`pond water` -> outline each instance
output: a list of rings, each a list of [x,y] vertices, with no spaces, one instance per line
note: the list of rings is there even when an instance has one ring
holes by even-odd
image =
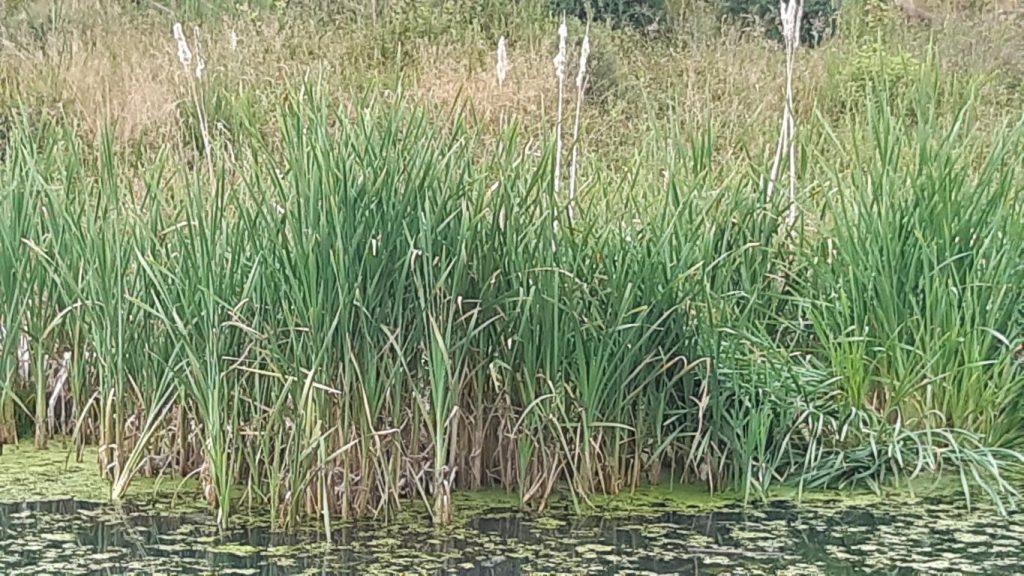
[[[481,508],[474,517],[442,532],[431,527],[426,516],[411,514],[392,525],[365,523],[337,528],[330,543],[315,536],[285,536],[254,525],[218,534],[212,518],[204,513],[172,514],[142,505],[122,507],[69,499],[0,504],[0,574],[250,574],[273,575],[310,574],[477,574],[482,575],[547,574],[1017,574],[1024,573],[1024,518],[966,511],[962,506],[924,500],[884,507],[840,500],[797,505],[779,501],[753,507],[724,506],[714,510],[683,512],[668,504],[649,504],[638,514],[619,512],[580,518],[561,510],[534,517],[504,507]]]

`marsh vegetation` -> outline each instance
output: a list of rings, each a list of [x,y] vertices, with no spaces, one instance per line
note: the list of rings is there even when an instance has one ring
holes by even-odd
[[[796,3],[782,44],[737,24],[721,24],[704,4],[673,5],[660,25],[637,29],[552,15],[544,3],[389,2],[364,6],[190,4],[81,2],[7,2],[0,55],[3,134],[0,167],[0,446],[29,433],[40,450],[57,434],[70,438],[74,458],[94,460],[112,500],[122,500],[134,481],[159,476],[193,479],[223,529],[239,509],[254,510],[274,529],[315,523],[329,538],[343,520],[372,517],[385,522],[422,501],[435,523],[452,523],[455,491],[506,490],[524,510],[546,510],[556,498],[580,513],[599,495],[626,493],[644,485],[695,484],[754,503],[782,485],[804,491],[902,486],[922,477],[951,477],[968,506],[982,501],[1003,513],[1014,506],[1024,443],[1024,373],[1018,355],[1024,333],[1023,71],[1011,56],[1020,45],[1020,21],[947,5],[950,21],[924,29],[904,23],[895,8],[869,1],[844,4],[833,32],[802,48]]]

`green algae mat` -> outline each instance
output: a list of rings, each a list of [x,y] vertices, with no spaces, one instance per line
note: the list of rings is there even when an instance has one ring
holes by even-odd
[[[985,510],[969,511],[945,498],[836,498],[821,496],[798,503],[782,500],[745,506],[681,491],[660,490],[598,502],[596,512],[580,517],[561,507],[540,515],[519,512],[508,497],[460,495],[458,523],[440,531],[412,503],[394,523],[338,524],[329,542],[312,530],[289,534],[274,533],[258,520],[240,521],[231,530],[219,534],[212,517],[194,506],[194,487],[186,485],[175,496],[186,505],[169,508],[166,487],[180,488],[175,480],[160,485],[148,479],[133,489],[131,502],[118,506],[104,503],[105,483],[97,477],[93,459],[77,465],[58,449],[40,453],[9,447],[0,458],[0,574],[193,574],[483,574],[1024,574],[1024,518],[1015,513],[1006,518]]]

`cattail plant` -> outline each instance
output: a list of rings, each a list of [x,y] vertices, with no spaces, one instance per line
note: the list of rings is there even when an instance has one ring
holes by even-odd
[[[193,52],[185,35],[181,23],[177,22],[172,27],[173,36],[177,44],[177,55],[183,70],[196,111],[203,143],[204,155],[207,167],[211,187],[216,185],[212,154],[212,143],[204,104],[199,84],[203,79],[203,74],[206,68],[205,61],[200,52],[198,27],[193,28],[194,36],[193,40],[196,50]],[[194,67],[191,65],[195,61]]]
[[[14,409],[46,421],[46,356],[70,359],[71,371],[55,368],[49,401],[71,388],[79,436],[99,445],[101,473],[112,481],[111,498],[124,497],[133,476],[171,471],[195,478],[222,526],[241,505],[263,511],[274,528],[290,528],[315,518],[328,536],[337,520],[372,517],[387,520],[410,501],[420,500],[438,524],[457,520],[453,492],[493,485],[517,494],[523,507],[543,509],[560,490],[580,508],[592,495],[693,478],[760,496],[776,482],[813,486],[872,485],[940,464],[982,484],[989,496],[1013,495],[1001,473],[1017,452],[994,450],[945,426],[970,429],[1001,448],[1024,446],[1019,406],[1024,378],[1006,351],[1021,339],[1019,303],[1024,300],[1021,176],[1011,154],[1024,143],[1024,127],[997,129],[1001,144],[990,151],[967,130],[951,133],[923,112],[910,129],[880,109],[868,118],[851,116],[845,134],[869,124],[866,137],[818,176],[837,192],[821,208],[837,250],[823,239],[775,242],[786,222],[749,191],[765,186],[745,168],[712,183],[713,133],[690,135],[688,155],[662,187],[647,177],[587,190],[586,219],[579,205],[582,112],[591,73],[589,32],[581,46],[567,203],[560,193],[567,33],[563,17],[555,72],[560,86],[554,162],[534,162],[510,129],[494,152],[472,147],[484,134],[460,117],[445,125],[398,94],[383,105],[372,98],[339,108],[334,95],[311,81],[292,85],[263,127],[275,145],[256,138],[237,141],[238,178],[220,178],[209,195],[204,174],[228,152],[206,143],[207,167],[178,143],[158,150],[153,162],[125,162],[110,130],[94,150],[73,130],[28,120],[15,128],[0,178],[0,313],[7,332],[0,356],[0,442],[9,441]],[[787,104],[770,196],[788,151],[791,208],[796,208],[792,72],[800,5],[789,4]],[[197,42],[175,27],[178,58],[200,117],[207,74]],[[787,292],[769,288],[783,260],[809,272]],[[566,208],[577,213],[568,241],[553,252],[553,228]],[[508,66],[495,65],[500,89],[508,82]],[[142,182],[144,202],[126,192]],[[623,203],[639,220],[621,222]],[[506,42],[499,41],[499,63],[508,58]]]
[[[579,142],[581,122],[581,116],[587,80],[587,64],[590,51],[589,24],[582,43],[579,60],[579,68],[576,78],[577,95],[574,126],[572,156],[570,167],[569,196],[567,212],[570,226],[573,222],[574,214],[574,205],[576,196],[579,153]]]
[[[770,201],[777,181],[780,175],[783,154],[788,152],[789,174],[789,199],[790,203],[787,218],[787,226],[791,231],[797,216],[796,189],[796,144],[795,137],[796,127],[794,111],[794,90],[795,58],[800,42],[800,28],[803,12],[803,0],[789,0],[789,2],[780,2],[780,13],[786,57],[786,100],[783,113],[778,144],[765,197]]]
[[[503,88],[510,66],[508,58],[506,37],[501,36],[498,42],[496,54],[496,76],[499,90],[499,94],[503,94]],[[502,105],[500,124],[503,129],[506,124],[506,113],[505,106]]]
[[[502,88],[507,76],[510,67],[507,52],[507,42],[505,37],[502,35],[499,39],[496,52],[496,76],[499,88]]]
[[[179,61],[187,73],[191,64],[192,57],[192,53],[189,46],[181,24],[177,22],[172,26],[172,34],[177,43],[177,54]]]
[[[568,32],[564,13],[558,30],[559,40],[559,46],[558,51],[553,61],[555,74],[558,84],[558,95],[555,125],[555,159],[553,179],[553,188],[555,201],[559,201],[559,194],[561,187],[561,170],[563,147],[562,128],[564,109],[565,86],[567,73],[567,44]],[[557,216],[553,223],[556,233],[558,228]]]

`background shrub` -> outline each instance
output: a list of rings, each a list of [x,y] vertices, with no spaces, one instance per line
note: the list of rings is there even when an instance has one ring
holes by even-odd
[[[668,19],[668,7],[665,0],[549,0],[552,12],[570,15],[585,21],[590,20],[607,23],[614,28],[630,27],[640,29],[647,29],[655,26],[664,27]]]
[[[910,95],[921,79],[923,63],[908,52],[887,47],[878,40],[861,46],[851,53],[846,53],[830,63],[826,94],[830,107],[840,112],[849,112],[848,107],[862,107],[866,99],[883,95],[889,101],[892,111],[900,115],[913,115],[913,104]]]
[[[720,10],[729,20],[754,22],[764,26],[767,36],[773,40],[782,41],[781,24],[779,18],[779,2],[775,0],[718,0]],[[804,16],[801,26],[801,42],[807,45],[817,45],[833,33],[837,20],[838,0],[804,0]]]

